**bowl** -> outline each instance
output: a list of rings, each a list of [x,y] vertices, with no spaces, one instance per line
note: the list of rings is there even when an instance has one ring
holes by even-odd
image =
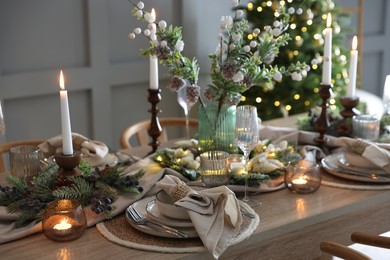
[[[164,191],[159,191],[156,196],[156,204],[160,213],[167,217],[184,220],[185,219],[190,219],[189,214],[188,216],[187,210],[181,207],[174,205],[174,200]]]

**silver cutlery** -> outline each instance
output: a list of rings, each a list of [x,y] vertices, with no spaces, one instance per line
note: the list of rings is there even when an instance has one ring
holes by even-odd
[[[129,206],[127,210],[128,215],[133,222],[139,225],[146,225],[150,227],[155,229],[156,227],[160,230],[172,235],[176,236],[180,238],[188,238],[187,234],[181,231],[171,227],[158,222],[147,219],[144,215],[135,208],[133,206]]]
[[[255,214],[252,213],[241,207],[240,206],[240,211],[242,215],[246,216],[252,219],[255,218]]]

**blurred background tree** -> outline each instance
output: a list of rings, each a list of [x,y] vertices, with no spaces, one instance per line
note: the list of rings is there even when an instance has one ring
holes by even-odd
[[[280,53],[274,62],[280,66],[288,67],[291,63],[299,61],[307,63],[311,69],[302,81],[292,81],[290,77],[284,77],[282,82],[277,82],[273,85],[260,88],[252,88],[245,92],[241,104],[255,105],[258,109],[258,113],[262,120],[266,120],[305,112],[318,104],[320,99],[318,95],[322,74],[322,60],[324,40],[323,30],[325,29],[327,14],[331,12],[333,35],[332,58],[332,80],[334,96],[329,101],[332,110],[337,110],[339,97],[345,94],[348,77],[348,69],[349,49],[345,47],[346,36],[349,31],[350,15],[341,12],[340,8],[331,0],[320,1],[316,0],[289,0],[285,1],[257,0],[248,3],[246,7],[247,11],[247,18],[252,28],[263,30],[265,26],[273,23],[278,18],[278,6],[284,6],[288,10],[292,17],[290,25],[287,31],[292,39],[287,46],[280,48]],[[248,42],[253,35],[247,35]]]

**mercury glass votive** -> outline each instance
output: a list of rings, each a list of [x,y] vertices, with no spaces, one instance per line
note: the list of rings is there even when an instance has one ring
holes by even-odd
[[[377,140],[379,136],[380,126],[380,121],[377,117],[369,115],[357,115],[352,118],[352,136],[356,138],[360,138],[369,141],[375,141]]]
[[[62,200],[57,200],[50,203],[47,206],[44,213],[42,224],[43,231],[46,237],[54,241],[67,241],[74,240],[82,236],[87,227],[86,218],[83,210],[81,206],[79,201],[73,200],[64,199]]]
[[[320,187],[321,183],[321,170],[320,166],[316,162],[305,160],[300,160],[300,161],[288,164],[285,175],[284,180],[286,185],[288,189],[295,193],[300,193],[302,194],[311,193],[315,191]]]
[[[227,185],[229,183],[228,166],[228,161],[229,155],[227,152],[219,151],[209,151],[201,154],[200,157],[200,166],[202,182],[204,183],[206,187],[215,187],[223,185]]]

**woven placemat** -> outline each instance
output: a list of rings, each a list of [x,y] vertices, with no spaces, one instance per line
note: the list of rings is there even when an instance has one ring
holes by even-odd
[[[386,190],[390,189],[390,184],[388,183],[382,183],[364,182],[351,180],[338,177],[328,173],[326,171],[322,171],[322,185],[339,188],[353,189],[362,190]]]
[[[146,234],[132,227],[127,221],[126,216],[122,214],[110,220],[98,223],[96,226],[100,233],[110,241],[126,247],[148,251],[168,253],[190,253],[204,251],[206,250],[203,245],[201,240],[198,238],[180,239],[160,237]],[[230,245],[236,244],[248,238],[256,229],[260,222],[260,218],[253,210],[250,206],[240,201],[240,206],[256,216],[252,219],[243,215],[243,222],[238,233],[232,241]]]

